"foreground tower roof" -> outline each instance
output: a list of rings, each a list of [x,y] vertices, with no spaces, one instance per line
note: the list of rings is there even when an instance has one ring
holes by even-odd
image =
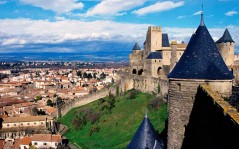
[[[216,42],[219,43],[223,43],[230,42],[234,42],[227,28],[224,32],[223,36]]]
[[[146,114],[138,129],[130,143],[129,145],[128,143],[127,149],[162,149],[164,148],[163,144],[154,128],[147,116]]]
[[[136,42],[132,50],[141,50],[141,49],[138,44],[137,42]]]
[[[218,49],[217,49],[216,45],[208,31],[207,27],[205,26],[204,22],[203,13],[201,16],[201,21],[199,26],[196,31],[192,36],[186,49],[181,58],[172,71],[168,76],[168,78],[190,79],[195,79],[216,80],[230,80],[234,78],[232,74],[227,67],[220,54]]]

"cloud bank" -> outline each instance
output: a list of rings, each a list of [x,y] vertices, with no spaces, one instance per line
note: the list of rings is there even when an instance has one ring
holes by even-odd
[[[21,3],[36,6],[34,7],[39,7],[46,10],[50,10],[60,14],[63,13],[67,13],[72,11],[73,10],[79,9],[79,10],[83,9],[84,5],[83,3],[79,2],[76,0],[19,0]]]
[[[173,9],[184,5],[184,1],[177,2],[177,3],[170,1],[166,1],[164,2],[158,2],[152,5],[148,6],[145,7],[137,10],[133,11],[134,14],[141,16],[141,15],[145,15],[150,13],[161,12]]]
[[[120,23],[112,21],[100,21],[100,20],[88,22],[87,21],[71,20],[61,20],[53,22],[46,20],[15,19],[5,19],[0,21],[0,45],[1,49],[7,52],[8,48],[15,49],[21,48],[25,45],[35,45],[46,44],[51,45],[65,43],[72,44],[85,41],[94,43],[96,41],[119,42],[129,43],[130,42],[138,42],[142,44],[144,42],[147,29],[150,24],[142,24],[124,23]],[[169,34],[170,41],[171,40],[183,41],[188,42],[193,32],[193,28],[183,28],[167,27],[163,27],[163,32]],[[208,28],[214,40],[219,39],[223,34],[225,28]],[[227,26],[233,38],[237,45],[239,45],[239,35],[237,34],[239,31],[239,26]],[[48,51],[55,48],[52,45],[52,48],[48,48]],[[97,46],[91,48],[93,49],[97,49]]]

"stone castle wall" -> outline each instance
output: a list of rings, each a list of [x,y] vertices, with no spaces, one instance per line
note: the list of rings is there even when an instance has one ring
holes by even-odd
[[[58,113],[59,116],[63,116],[69,111],[73,108],[81,106],[89,103],[99,99],[107,96],[107,94],[108,96],[110,91],[112,94],[116,94],[116,88],[119,87],[120,89],[119,84],[117,84],[109,88],[106,88],[104,89],[93,93],[80,98],[77,98],[70,100],[71,101],[65,104],[61,107],[59,108]]]
[[[232,82],[228,81],[215,82],[211,81],[195,80],[196,81],[184,80],[170,80],[169,83],[169,92],[168,111],[169,115],[168,120],[168,149],[178,149],[182,148],[182,144],[184,140],[185,136],[185,130],[187,127],[189,123],[193,107],[195,103],[195,98],[200,84],[206,84],[210,85],[213,89],[215,91],[219,91],[214,93],[217,93],[215,94],[221,93],[232,86]],[[227,92],[226,94],[220,94],[220,96],[228,96],[231,94]]]
[[[207,85],[201,85],[198,89],[195,100],[190,117],[189,122],[185,130],[185,137],[183,143],[182,148],[189,149],[203,149],[201,148],[210,149],[237,149],[239,145],[238,139],[239,137],[239,113],[230,105],[219,95],[217,93],[213,92],[211,87]]]
[[[168,80],[165,79],[165,80],[158,78],[149,77],[145,76],[131,75],[123,75],[123,77],[121,79],[121,87],[123,87],[123,90],[128,90],[133,88],[140,91],[150,93],[155,92],[153,93],[158,93],[158,87],[160,87],[160,93],[164,95],[166,95],[168,92]]]

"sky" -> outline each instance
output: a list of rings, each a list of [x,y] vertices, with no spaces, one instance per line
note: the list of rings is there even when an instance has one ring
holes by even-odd
[[[176,40],[179,42],[183,41],[188,42],[192,34],[198,26],[200,21],[200,16],[202,9],[202,0],[0,0],[0,53],[29,52],[78,52],[82,49],[70,45],[75,45],[86,42],[93,45],[88,45],[86,50],[92,50],[97,49],[97,43],[105,42],[110,43],[118,42],[127,44],[137,42],[142,46],[148,26],[161,26],[164,33],[168,33],[170,40]],[[203,7],[205,19],[205,23],[210,33],[215,41],[221,37],[225,29],[228,28],[237,46],[237,52],[239,52],[238,46],[239,44],[239,0],[204,0]],[[122,50],[132,50],[126,48],[122,45]]]

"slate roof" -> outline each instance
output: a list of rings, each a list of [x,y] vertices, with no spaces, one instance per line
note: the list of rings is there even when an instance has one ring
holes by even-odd
[[[141,50],[141,49],[138,44],[137,42],[136,42],[132,50]]]
[[[174,68],[168,76],[168,78],[192,79],[218,80],[230,80],[234,78],[232,74],[227,67],[220,54],[218,49],[217,49],[216,45],[208,31],[207,28],[204,23],[203,16],[202,14],[201,21],[201,22],[196,32],[192,35],[192,36],[186,49],[181,58]]]
[[[164,146],[158,135],[150,121],[146,115],[143,120],[139,127],[130,143],[128,144],[127,149],[159,149],[163,149],[164,147]]]
[[[223,36],[216,42],[219,43],[223,43],[230,42],[234,42],[227,28],[224,32]]]
[[[162,34],[162,47],[170,47],[169,41],[168,34]]]
[[[162,59],[162,53],[160,52],[151,52],[146,59]]]

